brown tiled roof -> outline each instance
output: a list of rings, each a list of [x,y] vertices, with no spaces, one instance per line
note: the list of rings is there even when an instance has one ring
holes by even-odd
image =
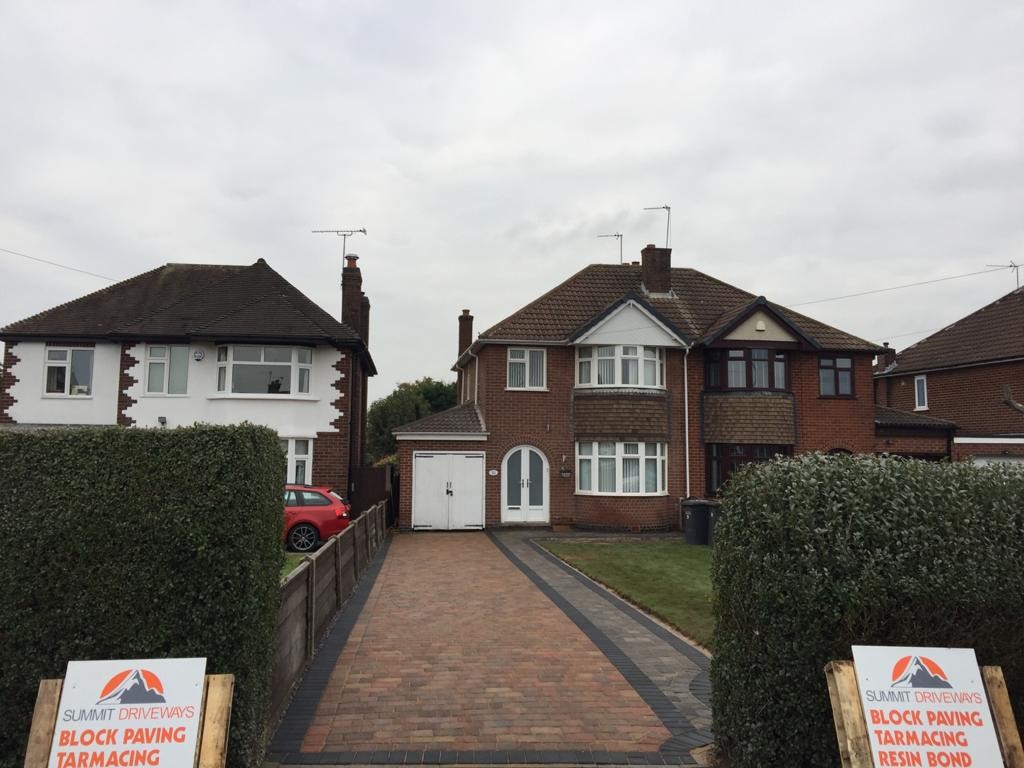
[[[422,433],[487,434],[478,407],[472,401],[432,414],[415,421],[396,427],[391,432],[396,435],[411,433]]]
[[[917,413],[909,412],[887,407],[876,405],[874,421],[877,427],[904,427],[908,428],[946,430],[955,429],[957,425],[951,422]]]
[[[689,342],[699,341],[712,329],[733,319],[757,299],[754,295],[693,269],[676,267],[671,270],[671,297],[651,297],[643,295],[641,266],[596,264],[588,266],[528,305],[480,334],[482,340],[507,340],[564,343],[590,324],[593,319],[626,298],[637,297]],[[878,346],[778,305],[771,305],[788,321],[824,349],[874,351]]]
[[[897,355],[895,364],[880,375],[888,376],[1024,357],[1024,288],[1019,288],[909,347]]]
[[[663,439],[669,437],[669,418],[668,399],[663,392],[654,392],[650,394],[643,392],[619,393],[589,390],[577,390],[574,395],[574,431],[577,439]]]
[[[796,441],[794,401],[790,393],[706,393],[703,399],[703,441],[708,443],[765,444],[791,445]]]
[[[0,338],[22,338],[199,338],[325,341],[349,345],[361,342],[353,328],[334,318],[300,292],[261,259],[249,266],[169,264],[9,325],[0,330]]]

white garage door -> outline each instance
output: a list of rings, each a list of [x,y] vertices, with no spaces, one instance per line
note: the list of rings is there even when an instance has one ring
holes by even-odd
[[[467,453],[417,452],[413,458],[412,523],[414,529],[451,530],[480,529],[484,527],[484,476],[485,454],[481,452]]]
[[[994,464],[1013,464],[1017,465],[1024,464],[1024,457],[1016,456],[1001,456],[974,456],[972,460],[974,465],[978,466],[982,466]]]

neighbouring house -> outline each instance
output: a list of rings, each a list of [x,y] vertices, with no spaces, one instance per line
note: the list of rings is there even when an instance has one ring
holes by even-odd
[[[1021,324],[1024,313],[1024,289],[1017,289],[922,340],[898,354],[887,347],[880,356],[875,375],[876,398],[879,405],[899,414],[902,419],[925,418],[942,421],[956,430],[948,454],[955,460],[972,459],[975,463],[1024,462],[1024,335]],[[928,450],[933,453],[940,447],[934,442]],[[927,448],[923,438],[919,438],[921,451]]]
[[[671,250],[650,245],[642,250],[642,261],[621,265],[592,264],[473,339],[470,310],[458,317],[457,407],[396,428],[401,476],[399,520],[403,528],[456,529],[519,524],[563,524],[586,528],[650,530],[678,527],[681,499],[714,495],[736,467],[749,462],[811,451],[873,452],[875,445],[875,407],[872,388],[872,362],[878,346],[691,269],[671,267]]]
[[[351,492],[354,470],[364,464],[367,377],[377,372],[367,346],[370,303],[361,289],[362,277],[353,255],[343,270],[343,302],[341,322],[310,300],[261,259],[248,266],[168,264],[0,329],[6,348],[0,388],[0,427],[19,428],[53,425],[116,425],[155,428],[203,423],[230,424],[247,421],[275,429],[287,456],[287,481],[328,485]]]

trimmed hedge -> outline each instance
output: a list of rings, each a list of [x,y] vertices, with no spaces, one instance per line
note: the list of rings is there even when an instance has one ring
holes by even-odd
[[[851,644],[975,647],[980,664],[1001,665],[1019,717],[1024,705],[1024,472],[1009,466],[974,467],[966,464],[939,464],[885,457],[812,455],[745,467],[730,479],[715,536],[712,571],[716,625],[712,666],[713,727],[718,747],[731,766],[834,766],[840,764],[823,666],[832,659],[851,659]]]
[[[0,690],[0,766],[21,766],[39,679],[63,677],[70,659],[207,657],[207,673],[234,673],[236,680],[229,749],[229,766],[254,768],[262,762],[266,736],[282,548],[282,480],[285,465],[275,432],[265,428],[247,425],[230,427],[205,426],[168,430],[102,428],[0,432],[0,527],[7,543],[0,564],[0,643],[4,658]]]

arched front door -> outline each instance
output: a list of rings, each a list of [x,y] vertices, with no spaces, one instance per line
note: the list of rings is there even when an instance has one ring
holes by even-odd
[[[549,519],[548,498],[548,463],[541,451],[529,446],[521,446],[514,449],[507,454],[503,463],[502,482],[502,523],[547,523]]]

